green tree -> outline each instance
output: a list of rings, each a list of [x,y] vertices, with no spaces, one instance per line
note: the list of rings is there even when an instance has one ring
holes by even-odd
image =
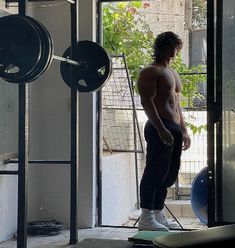
[[[132,80],[135,82],[139,71],[143,65],[150,63],[151,59],[152,50],[152,46],[154,39],[154,35],[146,21],[145,22],[144,13],[141,11],[142,7],[142,2],[135,2],[123,3],[110,3],[104,4],[103,13],[103,30],[104,35],[103,40],[103,44],[108,53],[112,55],[116,55],[125,54]]]
[[[149,25],[146,20],[143,9],[149,7],[149,3],[144,3],[139,1],[137,2],[129,2],[109,3],[103,4],[103,45],[104,47],[110,55],[116,55],[125,54],[132,81],[135,83],[139,72],[142,67],[152,62],[153,47],[155,36],[151,30]],[[188,66],[184,64],[179,54],[172,64],[172,67],[182,76],[183,89],[182,93],[183,97],[182,104],[183,107],[193,107],[195,99],[203,100],[203,96],[198,92],[198,82],[206,82],[206,76],[202,74],[189,75],[193,72],[201,72],[206,69],[201,65],[194,67],[188,68]]]
[[[194,106],[194,102],[196,102],[196,100],[202,101],[205,97],[200,93],[198,89],[198,85],[199,83],[203,83],[207,80],[205,74],[201,74],[199,73],[204,73],[206,69],[204,65],[193,66],[189,68],[186,64],[184,64],[182,60],[180,55],[174,59],[174,60],[171,65],[173,69],[177,71],[180,75],[183,85],[182,93],[183,97],[182,101],[181,102],[182,107],[186,107],[193,108]]]

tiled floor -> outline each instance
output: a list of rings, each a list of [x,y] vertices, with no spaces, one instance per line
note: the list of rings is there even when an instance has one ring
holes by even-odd
[[[78,237],[79,241],[80,241],[86,238],[112,239],[124,240],[128,240],[128,238],[134,235],[138,232],[138,228],[130,228],[122,227],[124,228],[110,227],[98,227],[90,229],[78,229]],[[70,234],[70,230],[63,230],[59,235],[51,236],[28,236],[27,241],[27,248],[66,248],[73,247],[73,245],[69,245]],[[206,226],[200,223],[198,219],[186,218],[182,219],[178,219],[178,220],[184,228],[195,229],[200,229],[207,228]],[[15,239],[0,243],[0,248],[16,248],[17,246],[16,239]]]
[[[96,227],[98,228],[86,229],[80,229],[78,232],[78,237],[79,241],[80,241],[86,238],[90,238],[109,239],[127,240],[128,238],[129,237],[134,235],[137,233],[137,229],[122,228],[100,227]],[[63,230],[59,235],[53,236],[28,236],[27,241],[27,248],[52,248],[73,247],[73,245],[69,245],[70,234],[69,230]],[[11,240],[1,243],[0,242],[0,247],[3,248],[16,248],[17,246],[16,240],[14,239],[15,240]]]

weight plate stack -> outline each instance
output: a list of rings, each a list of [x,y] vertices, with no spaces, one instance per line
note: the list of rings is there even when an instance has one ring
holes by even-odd
[[[29,16],[11,15],[0,18],[0,29],[2,30],[0,36],[0,77],[7,82],[16,83],[27,83],[33,81],[43,74],[50,65],[52,60],[54,50],[53,41],[48,31],[42,23]]]
[[[19,15],[9,15],[0,18],[0,78],[8,82],[15,83],[21,83],[28,82],[31,74],[35,73],[42,55],[42,44],[40,34],[33,24],[29,22],[23,17]]]

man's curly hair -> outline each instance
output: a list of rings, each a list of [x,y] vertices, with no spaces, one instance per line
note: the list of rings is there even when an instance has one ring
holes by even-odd
[[[156,37],[153,48],[153,57],[154,61],[156,61],[158,57],[158,56],[161,52],[162,51],[169,47],[173,48],[173,49],[178,47],[180,50],[182,47],[183,43],[181,39],[180,39],[178,35],[173,32],[169,31],[168,31],[160,34]]]

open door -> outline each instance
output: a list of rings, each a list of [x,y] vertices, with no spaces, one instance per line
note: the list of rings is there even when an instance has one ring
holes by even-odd
[[[235,7],[234,0],[225,0],[221,1],[207,0],[208,20],[208,29],[207,34],[208,52],[207,56],[208,60],[208,85],[207,89],[208,100],[208,165],[208,227],[229,223],[235,223],[235,214],[234,210],[235,200],[235,114],[235,26]]]

